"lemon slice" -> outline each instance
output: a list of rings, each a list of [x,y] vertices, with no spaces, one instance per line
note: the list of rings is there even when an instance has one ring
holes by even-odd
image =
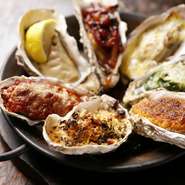
[[[43,63],[47,62],[47,58],[51,44],[52,38],[53,37],[55,33],[55,29],[56,23],[54,19],[46,19],[48,20],[41,21],[36,23],[29,27],[29,28],[26,33],[25,42],[25,46],[28,56],[38,63]]]

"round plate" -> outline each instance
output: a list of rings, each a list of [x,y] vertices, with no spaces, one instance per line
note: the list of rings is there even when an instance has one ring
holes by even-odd
[[[50,149],[44,140],[42,136],[42,125],[31,127],[26,124],[19,119],[11,118],[4,114],[8,122],[17,133],[23,138],[25,142],[30,144],[34,148],[40,152],[57,161],[67,165],[82,169],[89,170],[105,172],[118,172],[139,170],[160,165],[175,159],[183,155],[184,155],[185,151],[181,149],[174,146],[162,143],[155,142],[149,139],[133,134],[129,137],[128,142],[124,144],[114,152],[108,154],[98,155],[69,156],[60,154]],[[1,75],[1,79],[5,79],[12,76],[26,74],[16,63],[15,57],[15,53],[16,49],[14,49],[8,57],[3,66]],[[134,15],[130,14],[121,14],[122,18],[127,21],[129,30],[130,31],[138,25],[144,18]],[[79,30],[77,22],[74,16],[67,17],[67,21],[69,28],[73,28],[69,32],[79,40]],[[125,86],[124,88],[120,81],[119,84],[109,93],[113,96],[118,99],[122,96],[125,90]]]

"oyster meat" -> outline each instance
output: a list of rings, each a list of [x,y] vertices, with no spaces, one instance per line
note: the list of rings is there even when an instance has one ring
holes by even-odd
[[[161,64],[150,71],[146,76],[134,81],[130,83],[128,88],[123,99],[124,104],[127,105],[135,103],[137,101],[151,91],[162,89],[167,89],[165,90],[171,91],[184,92],[185,90],[185,56],[181,56],[168,62]]]
[[[126,46],[121,67],[121,72],[125,78],[125,76],[130,79],[137,79],[143,76],[154,67],[161,63],[166,61],[170,57],[176,57],[185,54],[185,18],[184,14],[185,10],[185,5],[180,5],[175,7],[160,15],[154,16],[147,19],[136,28],[131,34]]]
[[[115,0],[108,0],[104,1],[100,0],[74,0],[75,5],[76,15],[80,25],[80,32],[82,39],[82,44],[84,45],[85,51],[89,59],[89,62],[96,67],[97,73],[105,90],[112,87],[118,82],[119,78],[119,74],[118,69],[121,64],[123,51],[125,42],[126,42],[126,38],[125,34],[127,29],[126,23],[120,20],[120,17],[118,11],[118,2]]]
[[[154,91],[149,94],[132,106],[130,113],[132,119],[135,125],[134,127],[134,131],[139,134],[153,139],[154,140],[168,143],[176,145],[182,148],[185,148],[185,113],[184,115],[185,109],[185,92],[175,92],[163,90],[158,91]]]
[[[77,46],[76,40],[71,36],[67,33],[67,27],[65,19],[62,15],[58,15],[54,10],[44,9],[35,9],[29,11],[20,19],[19,26],[19,33],[20,41],[18,46],[18,50],[16,55],[18,64],[22,66],[32,75],[51,77],[56,78],[60,80],[65,83],[72,84],[76,86],[80,85],[81,89],[83,87],[89,91],[91,91],[94,93],[98,93],[100,89],[100,85],[99,81],[94,72],[94,69],[86,60],[81,54]],[[29,53],[30,50],[34,52],[37,51],[38,43],[38,32],[51,21],[52,21],[54,25],[52,29],[50,24],[47,29],[50,31],[43,33],[42,40],[45,38],[47,41],[44,46],[44,50],[47,56],[45,61],[41,61],[37,57],[39,54],[34,58]],[[89,78],[93,78],[94,83],[89,82]],[[31,32],[30,36],[27,34]]]
[[[53,114],[48,116],[43,127],[43,136],[46,141],[51,147],[60,152],[66,154],[73,154],[77,155],[87,153],[92,154],[109,152],[118,148],[121,144],[125,142],[132,131],[132,125],[129,119],[129,116],[126,109],[123,108],[118,102],[118,101],[111,97],[106,95],[98,96],[91,97],[87,102],[82,102],[73,108],[67,115],[63,117]]]
[[[40,122],[40,121],[45,120],[48,115],[54,113],[63,116],[71,110],[76,105],[82,101],[86,99],[86,95],[82,92],[77,92],[63,85],[59,81],[52,79],[39,77],[35,77],[15,76],[5,80],[0,83],[0,105],[3,110],[7,113],[11,115],[22,119],[26,121],[29,125],[33,125]]]

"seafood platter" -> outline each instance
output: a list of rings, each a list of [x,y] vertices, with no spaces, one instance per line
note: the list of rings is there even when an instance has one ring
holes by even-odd
[[[99,156],[102,160],[108,155],[114,156],[117,151],[127,151],[128,156],[133,147],[129,147],[130,139],[137,143],[137,136],[144,140],[159,144],[174,148],[182,152],[185,147],[185,19],[185,5],[176,6],[161,14],[147,18],[131,31],[127,29],[129,24],[119,13],[119,5],[117,0],[74,0],[73,3],[78,30],[71,24],[67,24],[67,19],[59,12],[49,9],[36,9],[28,10],[20,19],[18,23],[18,35],[19,41],[14,56],[17,68],[21,71],[20,75],[16,70],[15,75],[4,77],[0,83],[0,107],[8,119],[16,119],[17,125],[32,132],[36,129],[44,144],[59,157],[78,158]],[[80,38],[76,39],[69,31],[74,28]]]

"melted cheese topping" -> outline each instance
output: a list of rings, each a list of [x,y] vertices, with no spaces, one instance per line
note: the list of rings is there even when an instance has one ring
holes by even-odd
[[[166,21],[159,25],[154,26],[145,31],[139,38],[132,43],[132,46],[127,46],[129,47],[126,55],[124,58],[124,63],[125,67],[123,71],[123,73],[127,75],[130,78],[135,79],[140,77],[144,75],[150,69],[155,66],[159,63],[164,61],[169,56],[173,55],[179,47],[179,46],[185,39],[185,22],[184,20],[173,15],[171,15]]]
[[[58,90],[60,89],[56,86],[52,86],[52,88],[51,88],[44,83],[21,83],[17,86],[16,87],[14,91],[13,91],[12,95],[13,97],[15,92],[15,97],[17,93],[22,91],[23,90],[29,90],[29,91],[44,97],[45,96],[49,93],[54,94],[59,97],[60,100],[62,100],[63,104],[68,104],[66,103],[70,100],[68,99],[74,99],[75,101],[75,97],[71,96],[68,92],[64,89],[61,91]]]

